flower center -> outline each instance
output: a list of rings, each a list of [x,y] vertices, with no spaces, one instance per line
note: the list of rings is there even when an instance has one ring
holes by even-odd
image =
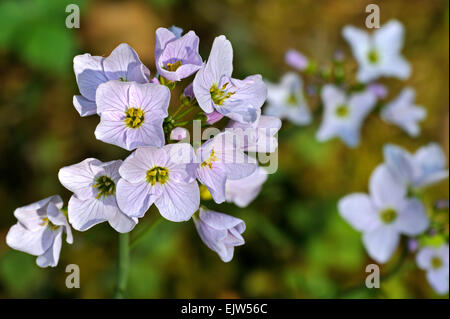
[[[367,57],[370,64],[376,64],[379,60],[379,55],[377,50],[373,49],[371,49],[368,53]]]
[[[42,224],[40,225],[45,226],[46,226],[50,227],[53,231],[59,228],[60,226],[54,224],[47,218],[49,217],[45,217],[43,218],[42,219]]]
[[[153,186],[157,183],[163,184],[167,182],[169,177],[169,173],[168,169],[163,167],[156,166],[146,172],[146,179],[148,183],[149,183]]]
[[[436,256],[434,256],[431,261],[431,265],[433,269],[438,269],[442,267],[443,265],[442,259]]]
[[[171,72],[175,72],[182,64],[181,60],[180,60],[173,63],[167,63],[165,67],[163,68],[166,70]]]
[[[286,99],[286,103],[291,106],[295,106],[298,104],[298,100],[297,96],[293,93],[290,93],[288,97]]]
[[[344,104],[341,104],[340,106],[339,104],[335,110],[336,116],[342,118],[348,117],[349,114],[349,112],[350,114],[348,105]]]
[[[390,224],[395,221],[397,217],[397,211],[391,208],[387,208],[380,213],[380,217],[383,223],[388,224]]]
[[[211,170],[213,167],[213,162],[218,161],[219,159],[215,154],[215,152],[213,148],[212,150],[209,157],[203,162],[201,163],[201,167],[203,167],[208,166]]]
[[[222,105],[226,99],[227,99],[232,96],[236,92],[227,92],[226,89],[229,83],[229,82],[224,83],[221,88],[218,88],[217,84],[213,84],[210,89],[210,94],[211,98],[216,105]]]
[[[112,195],[116,194],[115,193],[115,184],[113,180],[109,177],[105,175],[99,177],[95,179],[95,183],[92,188],[96,188],[98,191],[96,198],[104,197]]]
[[[125,121],[126,126],[134,129],[139,127],[143,124],[144,120],[144,112],[139,108],[128,108],[126,112],[125,113],[126,116]]]

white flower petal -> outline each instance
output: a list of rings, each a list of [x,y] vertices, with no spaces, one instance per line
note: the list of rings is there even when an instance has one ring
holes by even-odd
[[[136,217],[141,218],[150,207],[161,194],[162,189],[158,185],[152,186],[148,183],[144,182],[133,184],[124,179],[120,179],[117,184],[116,191],[116,197],[118,205],[122,212],[129,217]]]
[[[39,267],[44,268],[49,267],[53,267],[57,266],[59,259],[61,249],[62,245],[62,236],[63,230],[59,228],[56,232],[52,246],[48,248],[46,252],[38,257],[36,260],[36,263]]]
[[[389,171],[386,166],[387,165],[382,164],[377,167],[371,175],[369,184],[370,194],[376,207],[379,209],[390,207],[391,208],[395,208],[402,204],[404,200],[407,193],[407,187],[396,179],[394,177]]]
[[[399,213],[395,226],[399,231],[407,235],[412,236],[418,235],[425,231],[429,227],[429,222],[428,218],[426,214],[425,208],[419,200],[414,198],[415,199],[409,199],[407,200]]]
[[[387,167],[393,176],[397,179],[404,184],[409,184],[413,180],[416,170],[414,161],[412,155],[401,147],[392,144],[388,144],[383,147],[384,162],[385,161]]]
[[[362,232],[366,231],[370,231],[374,229],[380,225],[380,221],[376,209],[373,204],[371,198],[367,194],[359,193],[355,193],[346,196],[339,201],[338,205],[338,209],[340,214],[351,226],[357,230]]]
[[[95,183],[95,174],[92,170],[90,164],[101,164],[101,162],[94,158],[88,158],[79,163],[61,168],[58,173],[58,177],[62,185],[66,188],[72,192],[77,195],[78,198],[82,200],[90,198],[95,196],[96,190],[92,187]]]
[[[131,218],[127,216],[123,213],[117,208],[113,217],[108,220],[110,226],[120,233],[126,233],[131,231],[135,227],[138,222],[138,218]]]
[[[175,222],[188,221],[195,212],[199,209],[200,199],[199,187],[196,181],[189,183],[178,183],[169,181],[163,185],[163,191],[160,197],[155,202],[156,205],[161,215],[168,220]]]
[[[38,256],[44,253],[52,244],[54,236],[53,231],[49,227],[45,226],[39,227],[41,229],[29,230],[19,223],[17,223],[11,227],[6,237],[6,243],[12,248],[29,254]]]
[[[381,227],[376,229],[369,232],[363,234],[363,242],[365,246],[370,257],[380,263],[386,263],[390,258],[396,249],[398,245],[400,236],[392,227]]]
[[[73,62],[74,70],[78,86],[81,94],[87,99],[91,101],[96,101],[96,91],[98,86],[102,83],[108,81],[103,71],[102,61],[105,58],[97,56],[92,56],[86,53],[82,55],[78,55],[74,57]]]
[[[74,95],[73,98],[73,104],[76,109],[80,115],[81,117],[92,115],[97,113],[97,107],[95,101],[92,101],[85,98],[81,95]]]
[[[428,281],[435,291],[437,293],[443,295],[449,292],[449,279],[448,272],[446,276],[442,271],[435,271],[431,270],[433,271],[428,271],[426,275]]]

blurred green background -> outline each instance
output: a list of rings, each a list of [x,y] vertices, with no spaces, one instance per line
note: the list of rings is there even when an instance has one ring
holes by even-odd
[[[413,74],[406,83],[396,80],[382,81],[389,85],[390,98],[395,97],[405,84],[417,90],[417,102],[428,109],[428,117],[422,125],[423,132],[419,138],[411,139],[398,128],[385,124],[375,114],[367,120],[362,132],[362,144],[353,151],[336,140],[321,144],[315,141],[314,135],[320,119],[316,118],[313,126],[300,128],[285,124],[280,133],[279,172],[270,176],[257,200],[244,210],[228,204],[210,207],[244,219],[247,225],[245,246],[236,248],[233,262],[225,264],[201,242],[192,223],[160,222],[133,250],[128,296],[137,298],[254,297],[291,298],[372,297],[389,298],[436,297],[410,255],[399,272],[382,282],[380,289],[364,290],[365,266],[371,262],[363,248],[359,235],[337,215],[336,201],[347,193],[366,190],[371,171],[382,161],[382,146],[389,141],[413,150],[430,141],[439,141],[448,156],[449,140],[449,46],[448,1],[356,1],[194,0],[101,1],[91,0],[0,0],[0,298],[41,298],[58,297],[107,298],[112,296],[115,283],[117,234],[106,224],[99,225],[86,232],[76,232],[74,245],[64,244],[59,265],[53,269],[40,269],[34,264],[36,258],[6,247],[5,236],[10,226],[15,223],[14,209],[54,194],[60,194],[67,203],[71,195],[57,180],[58,169],[92,156],[104,161],[126,157],[128,153],[117,147],[97,141],[93,135],[99,117],[81,118],[72,105],[72,96],[78,93],[71,62],[75,55],[87,52],[97,55],[108,55],[120,42],[126,42],[135,48],[142,60],[154,72],[154,33],[157,27],[176,25],[199,34],[201,56],[206,59],[215,36],[225,34],[233,43],[235,75],[240,78],[257,72],[274,82],[289,68],[283,62],[284,52],[293,47],[326,65],[338,48],[344,51],[351,62],[351,53],[339,32],[346,23],[363,27],[366,4],[375,2],[380,5],[382,24],[393,17],[403,22],[406,28],[404,54],[413,66]],[[81,29],[65,29],[65,6],[69,3],[79,4],[81,9]],[[81,289],[65,288],[65,265],[76,263],[81,267]],[[425,196],[428,202],[449,197],[448,181],[429,189]],[[136,233],[143,229],[158,213],[154,209],[136,226]],[[382,276],[394,268],[399,257],[398,251],[391,262],[381,268]]]

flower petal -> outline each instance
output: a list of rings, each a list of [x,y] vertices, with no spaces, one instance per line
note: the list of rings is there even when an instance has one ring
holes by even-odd
[[[80,115],[80,116],[84,117],[85,116],[89,116],[97,113],[97,107],[95,101],[92,101],[85,98],[81,95],[74,95],[73,98],[73,104],[76,109]]]
[[[199,187],[196,181],[189,183],[179,183],[170,181],[162,185],[163,191],[160,197],[156,199],[155,203],[161,215],[169,221],[178,222],[189,220],[199,207],[200,199]]]
[[[115,212],[114,216],[108,220],[110,226],[114,228],[117,232],[122,233],[126,233],[131,231],[135,227],[138,222],[138,218],[131,218],[126,215],[123,213],[118,209]]]
[[[62,235],[63,231],[62,229],[58,229],[55,234],[52,246],[48,248],[46,252],[38,257],[36,260],[36,264],[40,267],[43,268],[49,267],[53,267],[57,266],[59,259],[61,249],[62,245]]]
[[[373,204],[371,198],[367,194],[359,193],[355,193],[346,196],[339,201],[338,205],[338,209],[340,214],[352,227],[361,232],[370,231],[374,229],[380,225],[380,223],[377,212]]]
[[[122,164],[119,169],[120,176],[126,180],[131,183],[146,183],[146,175],[147,171],[155,166],[159,166],[166,167],[169,159],[167,152],[163,149],[155,147],[146,147],[144,148],[139,148],[126,158]]]
[[[446,277],[443,272],[439,271],[428,271],[426,275],[428,281],[435,291],[437,293],[443,295],[448,293],[449,289],[449,278],[447,273]]]
[[[369,186],[370,190],[370,194],[376,207],[380,209],[388,207],[395,208],[402,204],[404,200],[407,193],[407,189],[405,185],[398,181],[389,171],[386,166],[387,165],[382,164],[377,167],[372,174],[370,178]]]
[[[89,54],[85,54],[81,55],[77,55],[73,60],[74,71],[79,89],[82,96],[91,101],[95,101],[96,97],[96,91],[98,86],[108,80],[103,71],[102,61],[105,58],[97,56],[92,56]]]
[[[386,144],[383,148],[384,161],[391,174],[402,183],[407,184],[411,183],[413,181],[415,173],[415,164],[412,155],[401,147],[391,144]]]
[[[129,217],[136,217],[141,218],[150,207],[161,194],[162,190],[158,185],[152,186],[149,183],[145,182],[133,184],[124,179],[120,179],[117,184],[116,197],[119,207],[123,213]]]
[[[75,194],[76,194],[79,199],[83,200],[94,197],[97,194],[93,186],[95,183],[95,174],[92,170],[90,164],[101,164],[101,162],[94,158],[89,158],[79,163],[61,168],[58,173],[58,177],[62,185],[69,190]]]
[[[407,235],[412,236],[418,235],[425,231],[429,227],[429,222],[424,205],[417,199],[413,198],[406,201],[404,206],[399,213],[398,219],[395,224],[396,228],[401,232]]]
[[[369,232],[363,234],[363,242],[366,248],[369,255],[375,260],[380,263],[386,263],[390,258],[394,252],[398,245],[400,236],[393,228],[389,227],[381,227],[376,229]]]
[[[140,83],[144,83],[148,82],[148,78],[149,74],[146,69],[143,73],[136,72],[135,68],[141,66],[142,64],[135,50],[125,43],[122,43],[113,50],[110,55],[103,60],[103,66],[105,74],[109,80],[117,80],[121,79],[125,81],[135,81]]]
[[[44,226],[38,229],[33,230],[29,230],[25,228],[22,224],[18,223],[11,227],[6,237],[6,243],[12,248],[29,254],[38,256],[44,253],[52,244],[54,236],[54,232],[48,227]]]

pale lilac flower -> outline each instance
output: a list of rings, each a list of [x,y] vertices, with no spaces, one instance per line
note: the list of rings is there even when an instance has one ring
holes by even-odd
[[[233,67],[233,51],[230,43],[223,34],[215,39],[208,60],[197,73],[194,79],[193,89],[199,105],[206,113],[211,113],[215,110],[225,116],[237,121],[245,123],[250,123],[255,121],[257,116],[257,110],[261,108],[267,96],[267,90],[260,74],[247,77],[243,80],[231,78]]]
[[[241,179],[253,173],[257,169],[256,161],[245,155],[240,144],[240,139],[235,135],[229,132],[223,132],[210,139],[197,149],[196,154],[197,158],[196,163],[191,166],[200,182],[208,188],[215,202],[220,203],[226,201],[225,192],[226,181],[230,179],[232,180]]]
[[[215,251],[224,262],[228,262],[232,260],[234,252],[234,247],[237,246],[243,245],[245,242],[241,234],[245,231],[245,224],[243,220],[236,218],[232,216],[217,212],[200,208],[198,217],[194,215],[193,220],[199,235],[204,243],[212,250]]]
[[[168,28],[170,32],[171,31],[174,34],[176,38],[180,38],[182,36],[183,30],[183,29],[174,25],[172,25],[172,26]]]
[[[267,172],[263,167],[258,167],[255,172],[248,176],[242,179],[234,180],[227,180],[226,185],[225,194],[226,192],[226,201],[233,203],[240,207],[245,207],[249,205],[259,194],[263,185],[267,179]]]
[[[388,92],[388,90],[386,86],[382,84],[378,83],[372,83],[368,85],[368,89],[372,91],[376,96],[379,99],[383,99],[387,96]]]
[[[136,52],[128,44],[122,43],[112,51],[110,55],[106,58],[99,56],[92,56],[88,53],[75,56],[73,62],[76,79],[81,95],[75,95],[73,98],[73,104],[82,117],[97,113],[96,100],[96,90],[99,85],[108,81],[112,80],[131,81],[135,81],[139,83],[145,83],[149,82],[150,72],[146,66],[142,64]]]
[[[206,119],[206,123],[210,124],[210,125],[214,124],[222,119],[225,116],[220,113],[216,111],[214,111],[210,113],[205,113]]]
[[[119,146],[128,150],[132,150],[138,147],[147,146],[160,146],[164,145],[165,139],[162,125],[164,119],[168,114],[168,108],[170,97],[170,92],[167,87],[157,84],[150,83],[144,84],[133,82],[110,81],[99,86],[96,96],[98,110],[101,120],[95,131],[96,138],[105,142]]]
[[[170,134],[170,139],[173,140],[177,140],[179,141],[184,139],[187,137],[188,133],[187,129],[186,129],[182,127],[177,127],[173,129]]]
[[[345,92],[333,85],[324,85],[321,95],[324,108],[323,120],[316,136],[319,141],[326,141],[333,137],[339,137],[344,143],[350,147],[354,147],[358,146],[360,139],[360,133],[361,127],[366,117],[375,106],[377,100],[375,95],[368,89],[362,92],[354,93],[347,97]]]
[[[422,188],[439,182],[449,177],[449,171],[446,167],[446,158],[443,151],[439,145],[435,143],[431,143],[420,148],[413,154],[398,146],[390,144],[385,145],[383,150],[385,163],[387,167],[396,178],[407,187],[418,188]]]
[[[170,144],[161,148],[151,147],[139,148],[128,157],[119,169],[121,177],[117,185],[117,199],[119,206],[124,213],[130,217],[142,217],[152,204],[156,205],[161,215],[168,220],[178,222],[189,220],[194,213],[199,208],[200,198],[199,188],[194,176],[187,169],[187,164],[193,161],[193,150],[189,144],[182,143],[180,144]]]
[[[291,49],[286,52],[285,57],[285,62],[292,67],[300,71],[302,71],[307,68],[307,67],[309,63],[308,59],[303,54],[298,51],[294,49]]]
[[[166,79],[170,81],[179,81],[195,73],[203,64],[202,59],[198,52],[199,40],[198,36],[192,30],[183,36],[177,38],[178,32],[175,33],[165,28],[159,28],[156,30],[155,59],[156,67],[159,74]]]
[[[158,78],[157,77],[153,77],[150,81],[150,83],[159,84],[161,84]]]
[[[66,242],[72,245],[73,241],[71,228],[65,216],[61,211],[63,202],[59,195],[55,195],[26,206],[15,209],[14,215],[19,222],[11,227],[6,237],[7,244],[12,248],[32,255],[37,256],[36,262],[39,267],[54,267],[58,264],[62,242],[63,233],[66,233]]]
[[[426,276],[428,281],[435,291],[439,294],[447,294],[449,290],[449,244],[444,244],[439,247],[426,247],[421,249],[416,256],[416,260],[418,267],[426,271]]]
[[[297,125],[307,125],[311,123],[312,118],[304,96],[302,80],[298,74],[291,72],[284,74],[279,85],[267,83],[268,91],[267,105],[264,110],[264,114],[277,117],[281,119],[286,119]]]
[[[386,263],[391,257],[398,245],[401,233],[410,236],[419,235],[427,229],[429,222],[423,205],[417,198],[407,198],[407,190],[405,186],[397,181],[390,173],[385,165],[381,165],[376,168],[371,177],[369,186],[370,190],[370,195],[359,193],[350,194],[341,199],[338,204],[339,213],[349,224],[357,230],[363,233],[363,243],[370,256],[379,263]]]
[[[410,65],[401,54],[401,50],[403,46],[404,38],[404,27],[400,22],[393,20],[378,29],[370,36],[366,31],[350,26],[343,27],[343,36],[351,47],[353,54],[359,65],[357,77],[360,82],[366,83],[376,79],[381,76],[396,77],[404,80],[408,78],[411,72]]]
[[[387,122],[398,126],[408,133],[412,137],[417,137],[420,133],[420,127],[418,123],[425,119],[427,114],[426,110],[422,107],[414,104],[415,96],[415,91],[411,88],[404,88],[401,92],[394,100],[389,103],[382,109],[381,114],[382,119]]]
[[[259,110],[257,119],[255,122],[248,124],[238,122],[231,120],[227,126],[227,130],[231,130],[231,132],[241,138],[241,143],[243,151],[270,153],[274,152],[278,146],[278,141],[276,135],[281,127],[281,120],[276,117],[261,115]]]
[[[120,233],[125,233],[131,231],[137,223],[137,218],[130,218],[119,209],[116,199],[116,186],[120,176],[118,170],[123,161],[119,160],[104,163],[94,158],[89,158],[79,163],[61,168],[58,174],[58,177],[62,185],[75,194],[70,198],[68,206],[68,213],[69,221],[74,228],[79,231],[85,231],[89,229],[93,226],[103,222],[108,222],[110,226]]]
[[[193,100],[195,99],[195,95],[193,89],[193,83],[191,82],[185,89],[183,92],[183,95],[188,98],[192,100]]]

